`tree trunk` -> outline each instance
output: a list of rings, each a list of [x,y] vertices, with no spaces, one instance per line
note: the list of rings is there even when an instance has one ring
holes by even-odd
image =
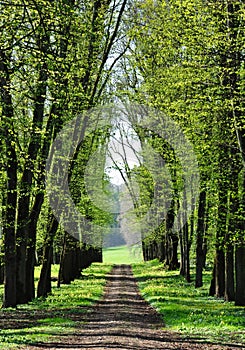
[[[239,228],[239,219],[238,215],[239,207],[239,198],[238,194],[239,184],[238,180],[240,168],[239,155],[238,157],[237,151],[234,143],[234,148],[231,150],[232,160],[230,163],[230,185],[229,214],[229,221],[228,230],[226,238],[226,244],[225,267],[225,294],[224,296],[226,301],[235,301],[235,283],[234,252],[234,234]]]
[[[143,260],[146,261],[148,260],[147,257],[148,259],[147,255],[147,251],[146,244],[144,240],[142,240],[142,248],[143,256]]]
[[[202,273],[203,275],[204,259],[205,261],[204,254],[204,242],[205,222],[205,218],[206,196],[206,191],[203,189],[200,193],[199,201],[198,214],[197,230],[196,247],[196,274],[195,287],[197,288],[202,286],[203,284]]]
[[[245,306],[245,245],[244,241],[245,223],[244,219],[245,209],[245,167],[242,170],[241,192],[242,192],[240,201],[240,205],[241,211],[239,219],[239,230],[240,236],[238,240],[237,244],[235,248],[235,263],[236,279],[235,286],[236,284],[235,299],[235,304],[238,306]]]
[[[212,273],[212,277],[209,290],[209,296],[214,296],[215,294],[215,289],[216,273],[216,261],[215,259]]]
[[[178,244],[179,240],[177,234],[173,233],[173,229],[175,217],[175,201],[173,198],[171,202],[170,208],[167,213],[166,222],[166,232],[167,230],[166,239],[167,246],[166,251],[167,259],[166,264],[169,268],[171,270],[175,270],[179,268],[178,255]]]
[[[164,262],[166,258],[165,249],[165,238],[162,232],[161,231],[161,235],[160,240],[158,244],[159,256],[159,260],[160,262]]]
[[[245,306],[245,245],[241,245],[236,247],[235,255],[236,257],[235,263],[236,269],[236,286],[235,301],[235,305],[240,306]]]
[[[2,259],[0,259],[0,284],[3,284],[4,282],[4,265]]]
[[[47,229],[47,233],[45,242],[43,250],[43,258],[41,272],[38,284],[37,293],[37,297],[46,297],[51,291],[51,267],[53,252],[53,241],[58,227],[58,223],[53,214],[50,214],[49,226]]]
[[[190,269],[190,251],[189,236],[188,231],[189,233],[188,222],[186,222],[183,228],[183,233],[185,241],[185,249],[184,253],[185,263],[185,276],[186,280],[188,283],[191,282]]]
[[[218,217],[217,221],[216,244],[216,260],[215,283],[215,293],[218,298],[224,297],[225,289],[225,254],[224,252],[226,243],[227,231],[227,226],[226,221],[227,223],[228,203],[228,187],[227,189],[228,184],[226,184],[228,178],[228,174],[226,172],[227,167],[225,170],[221,168],[221,173],[219,181],[219,194]],[[222,167],[225,167],[227,159],[223,158],[224,154],[222,153],[221,159],[223,159]],[[225,154],[227,158],[229,152]]]
[[[4,251],[4,295],[3,306],[4,308],[11,307],[15,307],[17,303],[16,275],[16,252],[15,229],[15,220],[17,200],[17,194],[16,190],[17,186],[17,161],[15,151],[13,148],[10,155],[8,155],[7,174],[8,178],[7,191],[7,196],[5,214],[4,227],[3,225],[4,243],[5,246]],[[12,148],[9,144],[8,149]]]
[[[191,282],[190,271],[190,248],[189,231],[189,227],[187,217],[187,201],[186,192],[184,189],[183,194],[183,212],[182,216],[183,224],[183,251],[184,265],[185,269],[183,271],[185,277],[187,282]]]
[[[44,197],[43,193],[38,193],[35,199],[35,201],[32,210],[30,214],[29,224],[28,226],[29,238],[27,250],[26,267],[26,286],[28,286],[26,293],[27,300],[29,301],[35,298],[35,288],[34,273],[36,262],[36,243],[37,223],[38,219],[41,209],[43,203]]]
[[[60,267],[59,272],[58,283],[58,287],[59,287],[61,283],[68,284],[74,279],[73,262],[73,254],[74,254],[77,242],[75,238],[71,236],[66,232],[64,234],[64,239],[62,251],[61,256]]]
[[[217,249],[216,252],[216,263],[215,270],[216,268],[215,275],[215,296],[219,298],[224,297],[225,287],[225,257],[224,250],[222,249]]]
[[[225,259],[225,291],[224,296],[226,301],[234,301],[235,299],[234,279],[234,249],[233,244],[229,244],[226,252]]]
[[[21,180],[19,204],[18,208],[17,235],[16,239],[18,243],[17,248],[17,286],[18,290],[17,303],[25,303],[31,300],[34,296],[34,277],[31,267],[34,262],[36,235],[35,224],[29,224],[31,219],[30,216],[30,205],[34,172],[34,164],[37,158],[38,152],[40,148],[41,138],[41,133],[35,130],[42,130],[44,114],[44,108],[46,96],[47,80],[48,79],[46,62],[45,61],[40,69],[37,85],[37,89],[35,93],[35,105],[33,113],[32,136],[28,146],[26,162]],[[40,46],[44,49],[43,51],[45,54],[45,48],[42,42]],[[28,272],[32,274],[28,277],[26,269],[28,265]],[[28,257],[27,250],[29,248],[29,255]],[[31,283],[30,286],[26,283]]]
[[[184,276],[185,272],[185,265],[184,250],[183,233],[183,229],[181,229],[179,233],[180,249],[181,260],[180,267],[180,275],[183,276]]]
[[[14,112],[13,110],[12,99],[10,92],[10,77],[7,65],[8,59],[4,52],[0,51],[0,84],[2,108],[2,120],[6,145],[6,173],[7,177],[6,200],[6,207],[4,211],[3,231],[4,241],[4,294],[3,307],[16,307],[16,249],[15,226],[15,222],[17,202],[17,157],[15,147],[15,136],[13,124]]]

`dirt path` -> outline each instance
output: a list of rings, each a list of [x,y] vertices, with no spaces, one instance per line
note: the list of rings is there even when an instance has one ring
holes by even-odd
[[[143,300],[139,293],[136,281],[132,274],[131,267],[127,265],[120,265],[115,266],[108,278],[103,299],[84,317],[84,323],[77,329],[75,334],[69,335],[59,338],[55,342],[24,347],[27,349],[53,349],[72,349],[107,350],[111,349],[132,350],[139,350],[178,349],[186,350],[207,349],[213,350],[236,349],[240,348],[235,346],[230,347],[196,343],[182,340],[176,334],[164,330],[164,325],[156,311]]]

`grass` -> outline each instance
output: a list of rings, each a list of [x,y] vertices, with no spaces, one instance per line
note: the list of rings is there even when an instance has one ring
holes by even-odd
[[[189,284],[179,275],[178,271],[165,271],[164,266],[156,260],[150,262],[133,265],[133,271],[138,281],[140,290],[142,295],[162,316],[167,328],[180,332],[186,338],[194,338],[214,343],[237,343],[245,345],[245,311],[244,307],[235,307],[233,303],[208,297],[208,291],[211,272],[206,271],[204,275],[204,287],[196,289],[193,282]]]
[[[129,247],[125,245],[125,246],[114,247],[110,248],[104,248],[103,251],[103,260],[105,263],[118,264],[130,264],[138,262],[142,262],[143,259],[141,247],[137,246],[135,246]]]
[[[62,285],[59,289],[53,284],[53,293],[45,299],[37,299],[25,305],[19,305],[17,309],[8,309],[0,311],[0,320],[1,324],[0,337],[0,349],[13,349],[19,345],[34,344],[41,341],[46,342],[51,341],[53,337],[62,334],[71,334],[80,322],[74,321],[74,315],[82,314],[87,311],[90,306],[101,297],[105,283],[105,275],[111,270],[112,266],[108,264],[101,264],[97,263],[83,271],[82,278],[73,282],[69,285]],[[58,267],[53,265],[52,276],[56,277],[58,272]],[[38,279],[39,268],[36,272],[36,279]]]

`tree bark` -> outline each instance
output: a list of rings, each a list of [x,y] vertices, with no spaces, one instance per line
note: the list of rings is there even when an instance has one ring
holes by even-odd
[[[235,250],[235,263],[236,279],[235,286],[236,284],[235,293],[235,304],[241,306],[245,306],[245,244],[244,240],[245,224],[244,220],[245,206],[245,170],[243,167],[242,172],[243,179],[242,177],[241,191],[242,193],[241,197],[240,204],[241,211],[239,219],[239,231],[240,237],[238,237],[238,241]]]
[[[224,251],[222,248],[218,248],[217,250],[216,248],[216,263],[215,270],[216,268],[215,275],[215,296],[219,298],[224,297],[225,289],[225,256]]]
[[[37,297],[46,297],[51,291],[51,267],[53,252],[53,241],[58,227],[58,223],[53,214],[50,214],[49,225],[47,229],[47,231],[43,252],[42,266],[37,290]]]
[[[234,301],[235,299],[234,279],[234,249],[233,244],[229,244],[226,250],[225,261],[225,288],[224,297],[226,301]]]
[[[17,202],[17,157],[15,147],[15,141],[13,121],[14,115],[12,99],[10,92],[10,77],[9,70],[7,65],[8,59],[4,53],[0,49],[0,85],[2,108],[2,115],[6,146],[6,171],[7,177],[6,200],[6,207],[4,213],[3,231],[4,241],[4,294],[3,307],[15,307],[17,302],[16,297],[17,297],[16,290],[16,249],[15,226],[15,222]]]
[[[205,222],[205,218],[206,196],[206,191],[202,190],[200,193],[199,201],[198,214],[197,230],[196,247],[196,274],[195,287],[197,288],[202,286],[203,284],[203,279],[202,279],[204,263],[205,258],[204,253],[203,246],[204,242]]]
[[[26,266],[27,268],[27,260],[33,267],[33,262],[35,258],[35,248],[36,234],[34,226],[30,232],[29,230],[32,224],[29,224],[31,219],[30,216],[30,204],[34,171],[34,166],[40,147],[41,137],[41,133],[44,115],[44,107],[46,95],[47,81],[48,77],[46,64],[45,61],[40,69],[37,85],[37,90],[35,94],[35,105],[33,114],[32,133],[31,139],[27,151],[27,160],[24,169],[21,181],[18,211],[16,239],[18,243],[17,248],[17,286],[18,290],[17,303],[19,304],[29,302],[34,296],[34,271],[28,271],[32,276],[27,276]],[[29,248],[29,254],[26,253]],[[26,283],[31,283],[30,286]]]
[[[209,290],[209,296],[214,296],[215,294],[215,289],[216,273],[216,260],[214,260],[214,264],[212,273],[212,277]]]
[[[44,197],[42,192],[36,195],[35,201],[29,217],[28,231],[29,243],[27,248],[26,257],[26,284],[27,288],[26,293],[26,297],[28,301],[32,300],[35,296],[35,288],[34,271],[36,263],[36,245],[37,225],[38,219],[41,209],[43,203]]]
[[[224,146],[220,151],[220,175],[218,188],[219,192],[218,216],[217,220],[216,243],[216,260],[215,285],[215,293],[218,298],[224,297],[225,289],[225,249],[227,234],[227,227],[228,203],[228,194],[229,190],[227,169],[229,165],[228,163],[227,154],[229,154],[229,150]]]
[[[235,255],[236,257],[235,263],[236,269],[236,286],[235,301],[235,305],[240,306],[245,306],[245,245],[241,245],[236,247]]]

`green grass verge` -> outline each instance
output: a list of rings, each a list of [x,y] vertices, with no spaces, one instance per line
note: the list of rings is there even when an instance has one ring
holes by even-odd
[[[208,297],[208,292],[211,275],[207,270],[204,274],[204,287],[196,289],[193,282],[188,284],[182,276],[180,276],[178,271],[165,271],[163,265],[155,260],[150,262],[133,265],[133,270],[138,282],[142,296],[161,314],[167,328],[180,332],[185,337],[189,337],[216,343],[234,343],[245,344],[245,307],[234,307],[234,303],[228,302],[214,298]]]
[[[58,289],[54,282],[52,294],[45,299],[36,299],[28,304],[24,305],[19,305],[17,309],[12,309],[0,310],[0,320],[1,324],[0,335],[0,349],[13,349],[19,345],[34,344],[41,341],[44,342],[52,341],[53,336],[72,333],[79,322],[72,321],[71,313],[74,320],[74,315],[83,313],[96,301],[101,297],[105,283],[105,275],[111,270],[112,266],[108,264],[103,264],[95,263],[90,267],[82,272],[82,278],[73,282],[69,285],[63,285]],[[52,276],[56,277],[58,272],[58,267],[53,265]],[[36,280],[37,280],[40,268],[36,272]]]
[[[142,262],[143,259],[141,247],[137,246],[135,246],[129,247],[125,245],[125,246],[114,247],[110,248],[104,248],[103,251],[103,262],[107,263],[118,264],[130,264],[138,262]]]

